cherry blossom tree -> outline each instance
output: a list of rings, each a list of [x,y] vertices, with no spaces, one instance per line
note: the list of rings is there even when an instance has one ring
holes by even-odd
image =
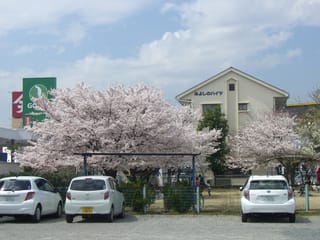
[[[315,104],[307,109],[307,111],[305,111],[303,115],[298,115],[297,120],[297,130],[299,133],[308,143],[305,147],[304,150],[309,153],[315,155],[317,155],[317,158],[320,159],[320,88],[315,88],[310,94],[311,99],[313,100]]]
[[[304,144],[300,136],[294,131],[295,121],[295,117],[291,117],[288,113],[268,113],[260,115],[250,124],[239,132],[232,140],[232,156],[228,161],[228,165],[233,168],[239,168],[246,172],[252,170],[259,168],[274,167],[278,166],[280,164],[285,167],[286,175],[292,183],[295,169],[306,157],[303,153],[303,146]]]
[[[44,122],[35,123],[29,130],[38,136],[37,141],[31,143],[32,145],[24,148],[23,152],[17,154],[16,159],[24,166],[50,170],[54,170],[61,166],[78,166],[82,164],[82,157],[74,155],[74,153],[92,152],[127,153],[148,153],[152,152],[161,153],[196,153],[200,152],[204,155],[213,153],[218,150],[217,141],[220,136],[220,130],[212,130],[196,131],[194,124],[200,114],[194,114],[190,108],[182,107],[177,108],[167,103],[159,90],[142,85],[138,85],[130,87],[118,86],[103,90],[95,90],[81,83],[73,89],[55,89],[50,93],[55,97],[50,101],[44,98],[34,100],[38,108],[46,113],[47,118]],[[166,167],[179,167],[191,164],[190,158],[176,157],[159,158],[153,157],[142,157],[136,156],[132,157],[110,156],[91,156],[88,163],[105,169],[122,170],[128,171],[135,168],[144,169]],[[200,163],[202,157],[196,160]]]
[[[309,95],[313,102],[320,104],[320,87],[317,87],[315,88],[311,91]]]
[[[301,116],[297,119],[297,132],[303,137],[304,141],[308,143],[303,148],[304,152],[309,154],[310,155],[314,155],[314,157],[320,159],[320,109],[313,108],[308,112]]]

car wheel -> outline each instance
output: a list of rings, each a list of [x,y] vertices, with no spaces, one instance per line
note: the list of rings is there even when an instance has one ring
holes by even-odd
[[[125,209],[125,203],[123,203],[122,206],[122,210],[119,216],[122,218],[124,218],[126,214]]]
[[[56,218],[60,218],[62,215],[62,204],[63,203],[59,202],[57,208],[57,212],[56,210],[55,216]]]
[[[241,217],[242,222],[247,222],[248,220],[248,215],[243,213],[242,212]]]
[[[290,214],[289,217],[289,221],[290,223],[294,223],[296,219],[296,217],[295,212],[294,214]]]
[[[67,223],[72,223],[73,221],[74,216],[72,215],[66,214],[65,217]]]
[[[107,221],[109,222],[113,222],[114,218],[114,207],[112,206],[110,210],[110,212],[107,216]]]
[[[34,214],[32,216],[32,221],[35,223],[39,223],[41,219],[41,209],[40,205],[38,205],[35,210]]]

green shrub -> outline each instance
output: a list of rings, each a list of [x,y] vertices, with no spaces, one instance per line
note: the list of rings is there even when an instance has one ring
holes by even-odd
[[[193,204],[193,198],[194,194],[193,187],[191,186],[186,182],[182,182],[174,186],[167,185],[163,188],[164,200],[164,205],[166,210],[174,210],[180,213],[183,213],[189,211]]]
[[[156,194],[155,190],[150,186],[146,184],[146,196],[147,197],[143,198],[143,188],[144,184],[143,182],[138,180],[139,181],[124,183],[121,184],[121,188],[123,192],[125,198],[126,204],[126,206],[130,207],[134,210],[132,211],[140,212],[144,212],[145,208],[149,206],[153,203],[155,202],[155,198]]]

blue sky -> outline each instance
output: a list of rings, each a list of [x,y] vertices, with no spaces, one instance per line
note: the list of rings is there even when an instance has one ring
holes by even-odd
[[[31,0],[27,1],[11,0],[0,0],[0,94],[1,108],[0,127],[11,127],[11,91],[22,90],[22,77],[57,77],[57,87],[71,88],[82,82],[95,88],[105,88],[119,84],[131,85],[142,82],[162,90],[167,100],[175,104],[175,96],[191,87],[232,66],[257,78],[289,92],[290,96],[289,102],[305,102],[310,100],[308,95],[314,89],[320,87],[319,71],[320,67],[320,0],[175,0],[130,0],[126,1],[112,0],[105,1],[97,0]]]

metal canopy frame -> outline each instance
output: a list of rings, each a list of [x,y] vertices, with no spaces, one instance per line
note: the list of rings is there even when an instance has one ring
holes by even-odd
[[[195,186],[195,158],[201,154],[202,153],[122,153],[106,153],[100,152],[102,153],[97,152],[93,153],[87,152],[83,152],[85,153],[74,153],[74,155],[79,155],[83,156],[83,163],[84,173],[85,177],[88,173],[87,172],[87,161],[88,157],[91,157],[95,155],[100,156],[120,156],[118,157],[125,156],[153,156],[166,157],[171,156],[192,157],[192,185]]]

